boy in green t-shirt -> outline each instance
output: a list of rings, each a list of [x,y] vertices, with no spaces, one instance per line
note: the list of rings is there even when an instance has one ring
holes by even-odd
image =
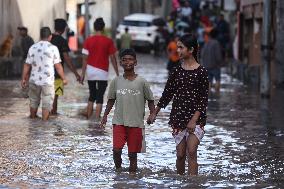
[[[148,83],[145,79],[139,76],[135,73],[134,68],[137,65],[136,54],[133,49],[124,49],[119,53],[120,63],[124,70],[123,76],[119,76],[112,80],[109,87],[108,100],[103,118],[102,119],[100,126],[104,127],[107,121],[107,117],[113,106],[115,104],[114,116],[112,121],[113,127],[113,157],[116,169],[120,169],[122,161],[121,156],[123,147],[127,142],[128,148],[128,154],[130,162],[129,172],[136,172],[137,168],[137,153],[143,152],[145,148],[144,124],[145,108],[145,103],[147,99],[150,113],[154,111],[154,100],[152,92]]]

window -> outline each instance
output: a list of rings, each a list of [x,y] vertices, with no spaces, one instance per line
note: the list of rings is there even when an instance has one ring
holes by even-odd
[[[152,23],[143,21],[138,21],[124,20],[122,23],[123,25],[130,26],[144,27],[148,27],[152,25],[150,24]]]

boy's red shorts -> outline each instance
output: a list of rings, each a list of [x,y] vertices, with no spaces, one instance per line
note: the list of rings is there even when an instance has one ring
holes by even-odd
[[[142,128],[133,127],[129,127],[121,125],[113,125],[113,148],[118,149],[122,149],[127,141],[128,151],[129,152],[136,153],[140,153],[142,148],[142,142],[143,138],[142,133]]]

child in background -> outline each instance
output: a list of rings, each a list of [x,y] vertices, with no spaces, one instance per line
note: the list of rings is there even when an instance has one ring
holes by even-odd
[[[120,63],[124,70],[123,76],[119,76],[112,80],[109,88],[107,105],[104,114],[102,118],[100,127],[104,127],[107,121],[107,117],[113,106],[115,104],[114,116],[112,121],[113,127],[113,157],[115,166],[117,170],[121,169],[122,160],[121,157],[123,147],[127,142],[128,148],[128,154],[130,162],[129,172],[136,172],[137,168],[137,153],[143,152],[143,148],[145,148],[145,139],[144,130],[145,102],[148,101],[148,106],[151,114],[154,110],[154,100],[152,92],[148,83],[144,78],[135,73],[134,68],[137,65],[136,54],[133,49],[124,49],[119,53]]]

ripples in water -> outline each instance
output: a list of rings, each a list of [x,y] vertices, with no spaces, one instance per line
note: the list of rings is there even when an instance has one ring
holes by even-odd
[[[284,117],[279,115],[283,110],[279,94],[276,100],[266,102],[260,99],[257,95],[235,81],[231,82],[230,77],[223,74],[222,78],[223,84],[220,96],[211,96],[208,109],[208,123],[205,128],[206,132],[198,151],[199,175],[194,177],[180,176],[175,173],[175,145],[171,135],[171,131],[167,124],[171,107],[169,106],[160,113],[155,123],[146,128],[147,153],[138,154],[138,172],[134,175],[129,174],[127,170],[128,164],[127,147],[123,151],[123,167],[122,172],[115,172],[112,156],[112,130],[110,124],[113,111],[109,117],[108,125],[105,130],[101,130],[94,121],[88,121],[78,114],[85,107],[87,96],[87,86],[75,85],[66,87],[67,92],[59,101],[59,116],[51,118],[49,122],[43,122],[39,119],[35,120],[28,119],[28,101],[16,95],[11,97],[3,96],[0,103],[1,107],[0,134],[0,181],[2,187],[21,188],[79,188],[83,187],[88,188],[252,188],[281,188],[283,184],[284,162],[283,129],[282,125]],[[157,101],[163,89],[167,74],[166,70],[160,69],[162,62],[155,64],[147,64],[138,66],[138,72],[150,80]],[[153,74],[150,70],[159,70],[159,74]],[[8,86],[13,86],[14,82],[8,82]]]

